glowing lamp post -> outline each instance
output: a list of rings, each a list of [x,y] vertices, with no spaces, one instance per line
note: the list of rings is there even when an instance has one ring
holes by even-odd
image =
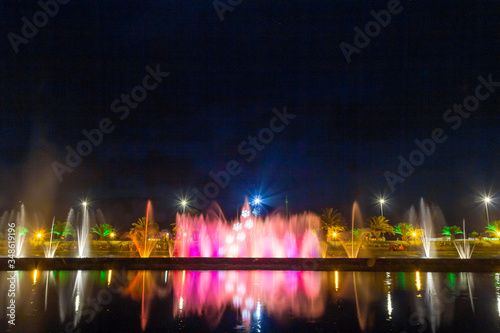
[[[491,201],[491,198],[489,197],[485,197],[483,200],[485,205],[486,213],[487,227],[489,224],[489,212],[488,205]]]
[[[379,199],[380,206],[381,216],[384,216],[383,210],[383,206],[385,202],[385,199],[381,198],[383,199]]]
[[[42,237],[41,233],[38,233],[37,236],[37,238],[41,238]]]
[[[186,207],[187,206],[187,202],[186,200],[182,200],[181,202],[182,208],[183,210],[182,211],[184,215]]]
[[[111,233],[110,236],[112,239],[115,237],[115,233]]]

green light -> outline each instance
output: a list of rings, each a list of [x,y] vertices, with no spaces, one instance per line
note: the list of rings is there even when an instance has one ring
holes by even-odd
[[[454,290],[455,289],[456,281],[455,282],[455,277],[456,277],[454,273],[448,273],[448,278],[451,288],[452,286]]]
[[[405,273],[404,272],[400,272],[398,275],[399,287],[403,289],[403,290],[407,290],[406,289]]]

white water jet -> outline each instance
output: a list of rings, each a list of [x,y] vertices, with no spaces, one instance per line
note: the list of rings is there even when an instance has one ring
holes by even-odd
[[[352,212],[352,220],[351,231],[347,231],[339,233],[338,238],[345,250],[349,258],[357,258],[364,236],[363,231],[363,221],[361,213],[357,202],[354,202]],[[357,226],[358,233],[357,237],[354,233],[354,230]]]
[[[89,213],[86,204],[85,205],[84,203],[83,208],[82,220],[80,228],[76,230],[77,235],[78,249],[78,254],[80,258],[86,257],[88,256],[88,252],[89,246],[88,247],[89,238],[88,240],[89,232]]]
[[[55,242],[55,246],[53,246],[53,232],[54,228],[55,216],[53,219],[52,226],[50,230],[50,237],[49,244],[48,246],[44,244],[43,243],[43,247],[44,253],[46,258],[53,258],[58,246],[60,242],[60,240],[57,240],[56,244]]]
[[[15,227],[16,233],[15,237],[16,247],[16,257],[21,257],[23,253],[23,246],[26,235],[26,233],[23,229],[25,228],[26,220],[26,215],[25,208],[24,204],[21,204],[21,206],[20,210],[16,215],[16,229]]]
[[[421,198],[420,203],[420,223],[421,227],[425,232],[421,235],[422,243],[424,248],[425,256],[430,259],[430,247],[431,237],[433,233],[433,224],[431,215],[429,207],[425,204],[423,198]]]
[[[461,259],[470,259],[474,250],[475,245],[474,243],[471,247],[471,243],[467,241],[466,240],[465,219],[463,221],[463,242],[453,240],[453,243],[455,246]]]

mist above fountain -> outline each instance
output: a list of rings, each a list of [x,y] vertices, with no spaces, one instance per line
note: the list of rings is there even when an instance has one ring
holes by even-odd
[[[252,215],[247,199],[238,218],[228,223],[225,219],[220,208],[213,209],[203,216],[191,216],[187,214],[177,214],[176,221],[177,230],[174,251],[175,255],[181,257],[265,257],[286,258],[303,257],[301,258],[321,257],[321,251],[319,241],[316,233],[320,226],[320,221],[317,215],[310,213],[305,213],[291,216],[287,218],[278,213],[270,214],[264,218]]]

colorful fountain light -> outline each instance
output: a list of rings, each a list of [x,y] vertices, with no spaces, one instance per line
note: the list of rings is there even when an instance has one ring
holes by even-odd
[[[144,225],[142,226],[142,230],[138,229],[134,233],[130,233],[129,236],[138,250],[140,257],[145,258],[149,257],[159,239],[158,231],[153,227],[154,223],[153,216],[153,210],[152,205],[150,200],[147,204],[146,216],[144,221]]]
[[[228,224],[219,209],[218,215],[213,211],[203,216],[191,216],[187,214],[177,214],[176,222],[177,232],[173,255],[181,257],[265,257],[288,258],[298,257],[307,258],[321,256],[320,244],[316,232],[320,226],[320,221],[317,215],[310,213],[305,213],[298,215],[293,215],[288,218],[276,213],[269,215],[264,218],[252,215],[247,199],[239,217]]]

